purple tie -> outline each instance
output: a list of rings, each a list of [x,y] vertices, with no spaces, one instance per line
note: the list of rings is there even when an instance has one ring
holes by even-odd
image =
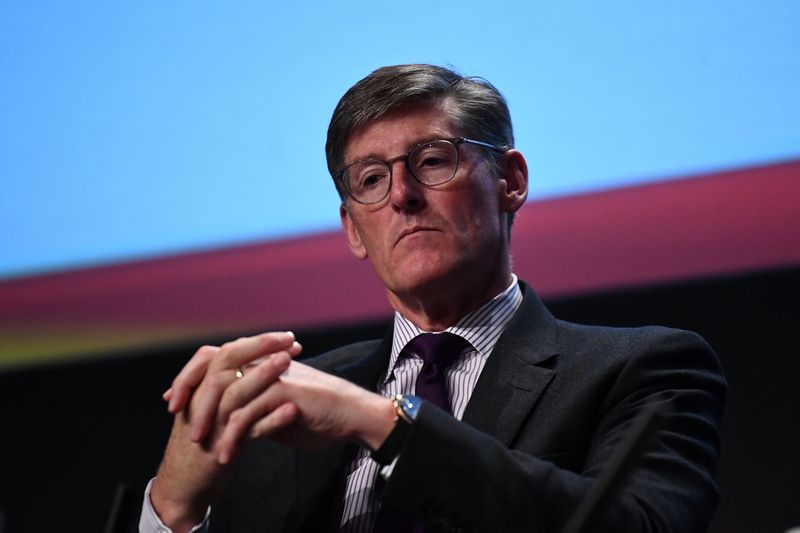
[[[446,411],[452,413],[445,377],[446,370],[455,360],[470,344],[460,336],[450,333],[445,332],[436,334],[423,334],[413,339],[407,346],[407,350],[419,356],[424,362],[416,381],[416,395]]]
[[[469,342],[454,334],[445,332],[436,334],[423,334],[410,341],[406,348],[406,352],[418,355],[423,361],[423,366],[417,378],[415,394],[420,397],[446,411],[452,413],[445,377],[446,370],[464,350],[472,347]],[[420,524],[414,523],[412,519],[394,510],[382,507],[379,511],[373,533],[424,533],[426,529]]]

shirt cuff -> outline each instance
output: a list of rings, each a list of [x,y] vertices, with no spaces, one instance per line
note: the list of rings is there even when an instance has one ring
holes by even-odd
[[[151,487],[155,477],[146,486],[144,494],[144,499],[139,524],[139,533],[173,533],[171,529],[164,524],[158,516],[153,506],[150,497]],[[209,507],[202,522],[194,526],[189,533],[206,533],[208,529],[210,513]]]
[[[388,481],[390,477],[399,458],[399,453],[392,461],[391,463],[380,468],[379,472],[382,477],[385,481]]]

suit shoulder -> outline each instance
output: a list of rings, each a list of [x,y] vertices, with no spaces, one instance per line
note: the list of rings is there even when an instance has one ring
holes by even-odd
[[[572,348],[596,350],[602,348],[620,353],[695,351],[713,354],[713,350],[707,341],[696,333],[690,331],[660,326],[618,327],[587,325],[573,323],[561,320],[557,320],[559,332],[558,339],[561,346],[568,349]]]
[[[699,335],[690,331],[659,326],[633,327],[629,328],[583,325],[559,321],[559,346],[570,368],[573,364],[581,372],[594,373],[626,382],[626,377],[635,376],[630,382],[638,381],[642,376],[660,379],[669,376],[687,382],[693,377],[698,378],[705,383],[702,388],[711,389],[721,398],[725,397],[726,382],[720,361],[711,346]]]
[[[514,348],[526,349],[521,344],[533,341],[540,346],[540,350],[561,354],[574,362],[573,356],[586,356],[576,358],[581,361],[601,359],[613,365],[646,353],[695,352],[709,355],[713,359],[717,358],[709,344],[699,335],[689,331],[659,326],[619,327],[580,324],[561,320],[553,316],[544,304],[527,284],[522,283],[524,298],[519,311],[509,326],[515,332],[509,338]]]

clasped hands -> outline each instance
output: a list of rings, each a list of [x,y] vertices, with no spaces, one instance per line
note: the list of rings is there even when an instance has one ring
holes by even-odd
[[[229,463],[247,441],[262,438],[271,438],[285,444],[307,448],[319,447],[331,440],[356,440],[368,445],[372,439],[359,429],[363,422],[363,410],[377,407],[387,414],[387,400],[339,378],[292,360],[301,354],[302,348],[291,332],[273,332],[236,340],[220,347],[206,346],[200,348],[175,378],[170,388],[164,394],[170,412],[177,415],[184,411],[190,439],[216,454],[218,462],[223,465]],[[243,372],[239,379],[236,371],[241,368]]]
[[[151,501],[161,520],[175,531],[187,531],[202,518],[208,506],[216,500],[229,473],[231,462],[250,441],[269,438],[286,445],[307,448],[320,447],[331,441],[354,441],[376,450],[394,427],[395,411],[390,400],[347,381],[293,360],[303,350],[291,332],[273,332],[235,340],[219,347],[205,346],[199,349],[176,377],[164,395],[169,411],[175,415],[172,431],[163,460],[151,490]],[[241,367],[243,376],[236,377]]]
[[[220,346],[205,346],[199,349],[178,374],[164,395],[169,411],[175,415],[169,442],[150,493],[150,500],[162,521],[174,531],[187,531],[201,520],[207,509],[219,496],[230,471],[230,463],[246,445],[256,439],[269,438],[287,445],[308,448],[319,447],[336,440],[354,441],[376,450],[394,427],[395,411],[390,400],[347,381],[293,360],[303,350],[291,332],[274,332],[239,339]],[[243,376],[237,378],[236,371],[241,368]]]

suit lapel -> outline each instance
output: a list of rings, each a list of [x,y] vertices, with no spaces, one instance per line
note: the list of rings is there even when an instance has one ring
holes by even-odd
[[[555,371],[540,365],[557,354],[555,320],[527,284],[521,283],[524,297],[520,307],[499,339],[482,372],[463,417],[463,421],[496,438],[506,446],[511,444],[521,425],[555,375]],[[339,517],[340,509],[320,508],[322,501],[343,501],[343,484],[335,481],[343,479],[342,470],[351,456],[353,447],[341,443],[315,453],[297,452],[296,470],[297,480],[297,499],[303,509],[316,509],[321,512],[318,518],[305,522],[303,530],[329,526]],[[390,328],[377,349],[353,362],[334,367],[328,371],[370,390],[377,390],[378,383],[385,373],[391,350],[393,329]],[[331,492],[339,492],[338,496],[333,499]]]
[[[522,282],[523,300],[518,310],[499,339],[486,363],[463,416],[463,421],[484,432],[492,435],[505,445],[510,446],[521,425],[555,375],[555,371],[539,365],[557,354],[557,336],[555,320],[528,285]]]
[[[556,321],[530,287],[522,281],[523,300],[519,308],[500,337],[479,378],[463,417],[463,421],[484,432],[492,435],[506,446],[510,445],[519,428],[555,375],[555,371],[541,365],[557,354],[557,332]],[[391,326],[377,349],[370,355],[352,363],[331,369],[331,373],[341,376],[369,390],[377,390],[378,383],[386,371],[391,350],[393,330]]]
[[[348,380],[370,391],[377,391],[379,382],[387,370],[392,345],[393,333],[393,326],[391,326],[376,349],[366,356],[359,359],[351,363],[334,367],[328,372]]]

